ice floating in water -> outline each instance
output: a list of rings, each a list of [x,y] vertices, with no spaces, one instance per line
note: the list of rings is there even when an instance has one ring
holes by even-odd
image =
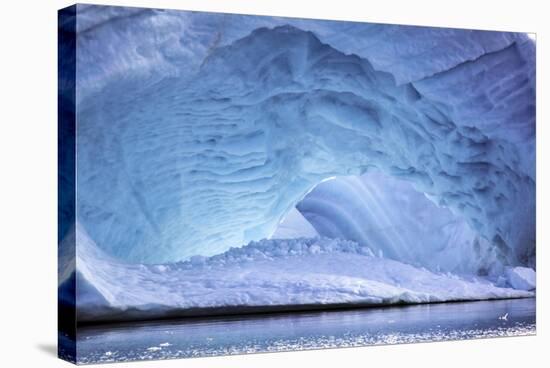
[[[526,34],[229,15],[87,6],[79,6],[77,45],[78,88],[77,105],[77,220],[68,212],[62,224],[76,224],[77,231],[62,227],[60,253],[60,300],[70,302],[72,296],[64,294],[77,278],[79,313],[83,320],[156,315],[194,308],[296,304],[420,302],[533,296],[535,255],[535,44]],[[75,165],[72,157],[61,157],[60,165]],[[499,287],[478,274],[489,274]],[[342,201],[335,207],[335,192]]]

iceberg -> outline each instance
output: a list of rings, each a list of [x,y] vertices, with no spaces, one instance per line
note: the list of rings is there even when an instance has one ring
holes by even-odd
[[[527,34],[267,17],[78,5],[75,96],[60,96],[76,103],[76,154],[60,152],[60,167],[76,167],[76,213],[61,213],[60,242],[60,300],[70,302],[75,291],[79,320],[88,321],[166,316],[231,308],[353,304],[368,305],[527,297],[535,296],[535,43]]]

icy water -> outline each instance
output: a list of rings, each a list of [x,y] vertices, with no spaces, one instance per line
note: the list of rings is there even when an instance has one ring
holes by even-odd
[[[288,313],[207,318],[113,325],[107,325],[79,328],[78,341],[78,363],[82,364],[104,362],[164,359],[250,353],[348,347],[389,344],[526,335],[535,335],[535,299],[506,300],[406,306],[315,312]]]

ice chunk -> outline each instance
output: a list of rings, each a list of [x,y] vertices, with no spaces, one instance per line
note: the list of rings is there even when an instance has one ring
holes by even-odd
[[[534,290],[536,287],[536,273],[533,269],[525,267],[515,267],[506,269],[506,274],[509,284],[514,288],[520,290]]]
[[[303,216],[295,207],[289,211],[281,222],[278,226],[275,232],[271,237],[273,239],[298,238],[302,237],[306,238],[311,237],[316,237],[319,235],[315,229]]]

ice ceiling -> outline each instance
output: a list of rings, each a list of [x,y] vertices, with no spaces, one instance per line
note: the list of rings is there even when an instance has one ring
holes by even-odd
[[[428,205],[447,212],[450,219],[462,221],[464,246],[440,254],[470,257],[478,270],[494,263],[535,266],[535,44],[525,34],[198,13],[101,7],[79,5],[77,57],[78,221],[104,252],[127,262],[157,263],[184,260],[196,254],[211,256],[252,241],[270,237],[283,219],[318,184],[329,177],[354,175],[374,178],[380,197],[388,198],[375,213],[367,206],[357,211],[371,211],[362,220],[380,218],[399,211],[395,180],[405,180],[415,193],[429,198]],[[360,238],[393,258],[433,267],[433,249],[457,243],[437,244],[436,232],[445,226],[441,216],[421,218],[430,236],[413,238],[404,231],[397,246],[393,239]],[[365,202],[363,190],[349,191],[338,198],[340,181],[325,181],[324,197],[320,187],[311,193],[320,202],[338,201],[338,209]],[[341,223],[336,210],[331,221]],[[297,207],[307,213],[305,200]],[[310,220],[317,210],[309,210]]]

